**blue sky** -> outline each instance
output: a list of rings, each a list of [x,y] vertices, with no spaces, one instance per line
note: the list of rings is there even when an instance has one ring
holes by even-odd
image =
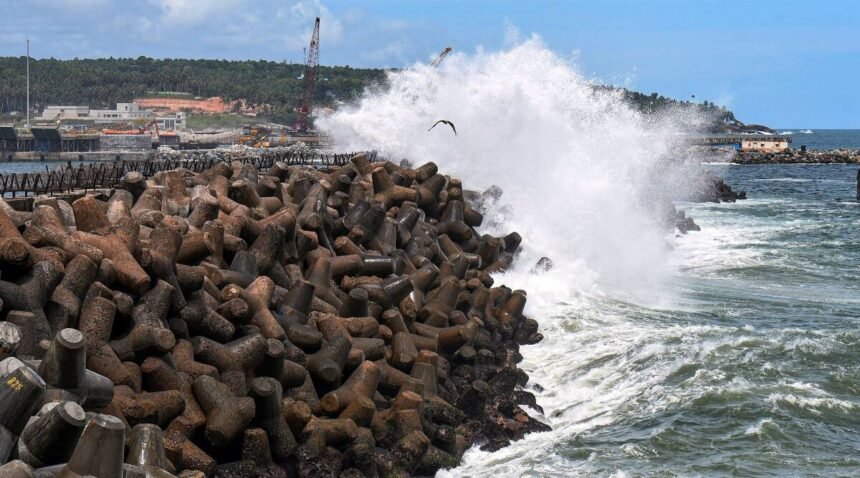
[[[509,44],[511,26],[524,36],[535,32],[558,54],[574,60],[582,74],[600,81],[684,99],[693,96],[729,106],[742,121],[779,127],[860,128],[860,3],[855,0],[641,0],[519,1],[497,0],[363,0],[0,0],[0,55],[22,55],[25,35],[31,35],[33,56],[63,58],[86,57],[125,57],[261,59],[301,61],[315,15],[322,16],[321,63],[358,66],[397,67],[428,60],[446,45],[465,52],[500,49]]]

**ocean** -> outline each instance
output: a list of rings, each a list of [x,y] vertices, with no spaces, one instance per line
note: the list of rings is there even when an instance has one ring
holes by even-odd
[[[573,291],[565,300],[547,303],[531,312],[542,324],[546,341],[525,349],[525,369],[545,390],[536,394],[554,431],[535,435],[496,453],[468,452],[466,464],[448,476],[858,476],[860,472],[860,327],[860,268],[860,204],[854,201],[857,166],[831,165],[731,165],[714,168],[736,189],[746,190],[750,199],[732,204],[679,204],[703,229],[673,240],[672,261],[674,272],[651,304],[621,299],[604,291]]]
[[[48,161],[42,162],[20,161],[4,161],[0,163],[0,174],[43,173],[47,171],[66,167],[69,162],[66,161]],[[95,163],[94,161],[76,161],[70,161],[71,165],[75,167],[84,166]]]
[[[655,226],[654,203],[691,188],[698,168],[679,170],[665,166],[673,147],[673,120],[660,125],[640,117],[611,95],[595,95],[576,67],[533,39],[504,51],[452,55],[438,70],[419,66],[388,75],[389,90],[369,92],[356,104],[340,110],[320,123],[345,149],[376,148],[395,158],[407,158],[417,164],[432,160],[471,190],[497,184],[505,193],[488,211],[482,229],[493,234],[519,230],[524,246],[512,270],[494,277],[497,283],[528,292],[527,315],[539,321],[545,341],[521,349],[531,390],[542,409],[531,412],[553,427],[492,453],[471,448],[458,468],[438,473],[441,477],[574,476],[860,476],[860,267],[860,205],[854,200],[857,165],[706,165],[736,190],[745,190],[750,199],[729,204],[677,203],[703,230],[680,236]],[[858,133],[814,130],[794,137],[816,147],[850,147]],[[530,269],[543,255],[553,260],[553,270],[536,276]],[[441,117],[456,123],[457,133],[428,127]]]
[[[804,146],[811,150],[852,149],[860,149],[860,130],[854,129],[817,129],[795,128],[781,128],[776,130],[782,134],[789,134],[792,138],[791,148],[798,149]]]
[[[834,149],[860,149],[860,130],[854,129],[819,129],[786,128],[776,130],[783,134],[788,134],[792,136],[792,148],[799,149],[803,144],[809,149],[825,150]],[[53,169],[66,166],[67,161],[25,162],[14,162],[2,161],[0,165],[0,174],[25,173],[44,172],[46,168]],[[71,161],[72,166],[87,165],[93,163],[93,161]]]

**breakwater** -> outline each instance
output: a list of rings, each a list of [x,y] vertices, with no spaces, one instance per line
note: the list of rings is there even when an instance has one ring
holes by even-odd
[[[770,153],[737,151],[732,158],[731,162],[742,164],[792,164],[796,163],[805,164],[813,164],[842,163],[855,164],[860,163],[860,150],[850,149],[841,149],[821,151],[815,150],[808,150],[792,149],[787,151]]]
[[[356,153],[323,153],[285,148],[257,149],[249,148],[227,149],[175,151],[160,151],[153,158],[143,161],[116,161],[74,165],[70,162],[63,166],[45,170],[44,172],[4,173],[4,166],[0,163],[0,197],[33,196],[41,194],[53,194],[68,193],[114,187],[121,184],[127,172],[138,172],[148,177],[159,171],[182,168],[195,172],[205,170],[222,161],[230,162],[235,161],[253,166],[264,172],[280,161],[289,167],[299,165],[317,167],[328,167],[346,164]],[[377,157],[375,151],[366,154],[370,161],[375,161]]]
[[[475,443],[494,451],[530,432],[550,429],[529,416],[520,405],[541,411],[532,394],[522,389],[529,377],[520,367],[519,346],[542,341],[537,322],[525,316],[526,292],[495,284],[491,275],[510,268],[522,240],[515,231],[504,236],[478,235],[486,205],[500,192],[467,194],[460,180],[440,174],[433,162],[414,168],[357,156],[337,168],[298,167],[277,160],[264,173],[255,162],[217,162],[205,170],[164,169],[147,178],[138,171],[127,172],[113,195],[87,195],[70,203],[46,196],[36,199],[31,213],[0,208],[0,359],[0,423],[5,437],[0,452],[1,473],[29,473],[32,468],[77,475],[120,476],[125,472],[171,476],[423,476],[458,464],[464,452]]]

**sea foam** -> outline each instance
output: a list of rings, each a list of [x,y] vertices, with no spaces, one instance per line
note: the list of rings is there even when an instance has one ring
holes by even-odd
[[[699,340],[724,332],[693,326],[666,327],[634,321],[629,314],[632,302],[660,309],[673,301],[667,284],[675,280],[671,235],[660,217],[659,206],[671,194],[683,192],[692,185],[687,168],[674,168],[671,161],[682,137],[676,132],[697,119],[681,116],[644,117],[629,107],[618,93],[597,89],[568,61],[547,49],[540,39],[533,38],[505,51],[451,55],[439,69],[423,65],[389,73],[385,87],[371,89],[356,103],[319,120],[317,126],[332,135],[341,149],[376,149],[396,162],[405,157],[416,165],[432,160],[471,187],[500,186],[505,193],[485,218],[485,232],[521,232],[524,246],[513,269],[495,278],[497,283],[528,291],[527,313],[538,320],[546,339],[537,346],[523,348],[523,367],[545,390],[536,394],[554,431],[530,436],[493,454],[474,449],[466,453],[463,466],[447,476],[478,475],[515,476],[528,469],[539,474],[563,476],[577,466],[546,459],[560,442],[588,430],[611,425],[636,398],[646,394],[649,407],[670,408],[679,399],[659,384],[696,360]],[[666,360],[665,340],[690,342],[684,353]],[[551,257],[555,268],[539,276],[528,272],[541,256]],[[457,134],[444,124],[428,129],[441,118],[453,122]]]

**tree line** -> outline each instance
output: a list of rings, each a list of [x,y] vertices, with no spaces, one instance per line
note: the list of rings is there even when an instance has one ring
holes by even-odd
[[[291,124],[302,95],[304,65],[261,60],[252,61],[156,59],[141,56],[136,58],[78,59],[68,60],[46,59],[31,59],[31,106],[34,111],[40,111],[47,105],[82,105],[100,109],[114,107],[117,102],[129,102],[136,97],[157,95],[161,92],[182,92],[191,96],[206,97],[219,96],[229,101],[244,100],[246,104],[268,105],[262,115],[272,121]],[[332,106],[355,99],[368,85],[385,83],[385,69],[352,68],[348,66],[320,66],[315,92],[315,106]],[[649,95],[624,89],[623,96],[635,108],[644,114],[653,114],[679,107],[693,108],[713,118],[715,124],[735,122],[734,113],[709,102],[679,101],[653,93]],[[26,107],[26,57],[0,57],[0,115],[16,111],[23,112]],[[595,88],[616,89],[609,85]]]
[[[140,58],[76,59],[72,60],[30,59],[31,107],[36,112],[49,105],[84,105],[93,108],[113,108],[117,102],[127,102],[136,97],[148,96],[158,92],[182,92],[201,97],[219,96],[229,101],[244,100],[247,104],[270,105],[267,116],[274,120],[290,121],[302,97],[304,65],[260,60],[255,61],[162,59]],[[319,66],[315,95],[315,105],[332,106],[338,102],[354,99],[367,85],[384,81],[385,74],[383,69],[359,69],[346,66]],[[26,110],[26,57],[0,57],[0,114]]]
[[[663,96],[657,93],[646,94],[626,89],[620,89],[625,101],[640,112],[647,115],[654,115],[669,111],[681,109],[689,109],[706,119],[711,126],[710,129],[714,132],[724,129],[725,125],[743,125],[736,118],[733,112],[722,106],[706,100],[700,103],[692,100],[679,100]],[[617,90],[619,89],[609,86],[598,86],[597,88]]]

